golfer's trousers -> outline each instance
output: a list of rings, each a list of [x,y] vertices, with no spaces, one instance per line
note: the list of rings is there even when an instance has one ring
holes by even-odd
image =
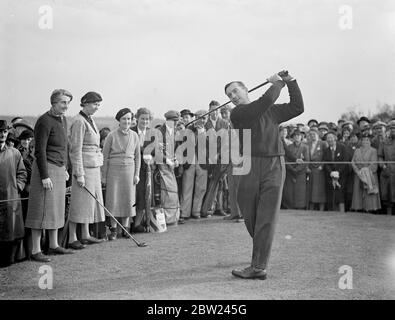
[[[251,169],[248,174],[240,176],[238,195],[238,201],[241,212],[244,217],[245,223],[248,231],[253,240],[253,249],[251,266],[257,268],[266,269],[270,254],[276,224],[281,202],[282,192],[285,176],[285,170],[284,159],[281,155],[276,157],[251,157]]]

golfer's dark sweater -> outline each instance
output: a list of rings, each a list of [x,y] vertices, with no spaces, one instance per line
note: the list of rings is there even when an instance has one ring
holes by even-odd
[[[45,179],[49,177],[48,173],[47,162],[54,164],[59,167],[67,165],[67,125],[65,117],[56,117],[50,114],[50,112],[45,112],[37,121],[34,128],[35,144],[35,155],[41,179]]]
[[[251,155],[257,157],[272,157],[286,154],[279,134],[279,124],[289,120],[303,113],[304,107],[302,96],[300,90],[296,81],[288,81],[287,85],[290,97],[290,102],[282,104],[273,104],[277,99],[284,84],[279,81],[270,87],[261,98],[246,105],[239,105],[232,110],[230,118],[235,129],[251,129]],[[242,144],[242,136],[240,133],[240,144]],[[244,148],[244,155],[247,149]]]

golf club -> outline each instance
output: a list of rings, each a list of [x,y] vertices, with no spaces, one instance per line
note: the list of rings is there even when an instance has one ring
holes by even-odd
[[[107,208],[98,201],[97,197],[96,197],[84,186],[83,188],[91,195],[108,214],[111,218],[115,220],[116,222],[129,237],[136,243],[138,247],[145,247],[148,245],[144,242],[140,242],[133,237],[111,213]]]
[[[195,119],[186,124],[185,127],[186,127],[199,120],[210,114],[226,105],[232,101],[227,101],[227,102],[211,110]],[[269,83],[269,81],[265,81],[265,82],[249,90],[248,93],[252,92],[261,87]],[[288,75],[288,71],[284,70],[279,72],[278,75],[282,77]]]

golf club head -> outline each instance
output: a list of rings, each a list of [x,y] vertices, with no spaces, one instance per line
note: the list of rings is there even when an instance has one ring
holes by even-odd
[[[138,245],[138,247],[144,247],[148,246],[148,244],[144,242],[140,242]]]

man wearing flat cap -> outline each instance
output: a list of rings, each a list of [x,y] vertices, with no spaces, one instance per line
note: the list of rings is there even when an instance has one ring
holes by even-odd
[[[160,178],[161,190],[161,204],[165,212],[166,224],[168,225],[177,224],[180,216],[180,207],[178,195],[178,186],[174,170],[179,164],[175,156],[175,147],[176,149],[175,137],[177,124],[180,119],[180,113],[174,110],[170,110],[164,114],[166,122],[158,128],[156,140],[160,146],[160,150],[159,154],[155,154],[156,162],[161,179]]]
[[[327,132],[328,134],[329,129],[328,124],[325,122],[321,122],[318,126],[319,133],[320,135],[320,139],[324,140],[326,138],[324,138],[326,134]]]
[[[378,165],[381,167],[380,182],[381,197],[383,205],[386,209],[388,215],[394,214],[393,209],[395,206],[395,163],[382,163]],[[381,143],[378,150],[378,157],[379,161],[395,161],[395,120],[391,120],[386,127],[390,130],[390,136]]]
[[[194,117],[195,116],[193,112],[192,112],[188,109],[183,109],[182,111],[181,109],[180,115],[185,124],[186,124],[192,121]]]
[[[213,213],[220,216],[226,216],[223,206],[223,191],[224,179],[227,167],[221,164],[220,154],[221,146],[220,138],[218,136],[217,153],[217,163],[211,164],[210,163],[208,171],[209,179],[207,191],[202,208],[202,217],[204,218],[209,217]],[[219,117],[219,113],[217,109],[211,113],[205,125],[205,129],[208,134],[215,134],[219,136],[219,130],[228,130],[229,126],[228,122]],[[219,102],[212,100],[209,104],[209,111],[212,111],[220,106]]]
[[[199,163],[199,153],[202,154],[205,152],[207,161],[208,153],[208,138],[206,137],[204,125],[207,120],[207,116],[201,117],[208,111],[202,110],[198,110],[195,114],[196,116],[201,118],[194,123],[193,126],[188,128],[186,134],[191,134],[187,137],[195,142],[195,152],[191,158],[189,159],[185,149],[184,156],[188,159],[184,165],[183,163],[184,173],[182,183],[181,212],[182,219],[201,219],[201,209],[204,197],[206,193],[207,185],[207,169],[208,167],[206,163]]]
[[[380,121],[376,121],[372,126],[373,134],[374,137],[373,137],[370,145],[378,150],[381,143],[385,140],[386,136],[386,125],[384,122]]]
[[[367,125],[370,125],[371,122],[367,117],[363,116],[362,117],[361,116],[357,122],[358,127],[359,125],[360,130]]]

